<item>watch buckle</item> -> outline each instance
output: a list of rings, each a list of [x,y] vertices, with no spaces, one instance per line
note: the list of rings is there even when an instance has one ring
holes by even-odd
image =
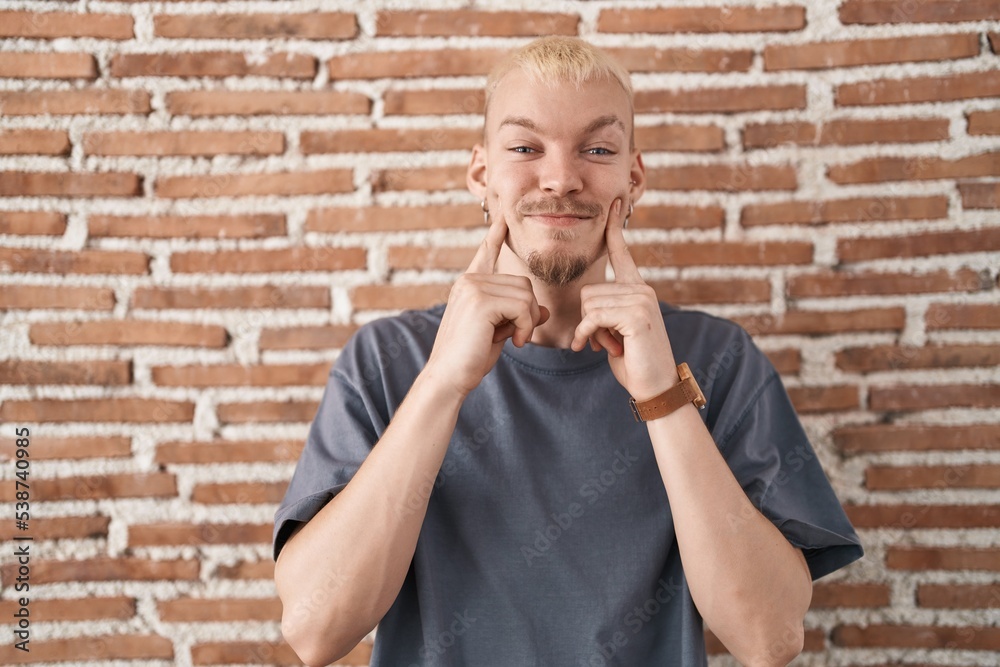
[[[642,420],[639,413],[637,408],[635,399],[630,397],[629,401],[629,405],[631,409],[634,418],[636,422],[641,422]]]

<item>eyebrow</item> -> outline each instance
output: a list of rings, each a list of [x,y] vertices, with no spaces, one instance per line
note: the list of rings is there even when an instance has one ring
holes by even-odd
[[[616,115],[611,114],[599,117],[593,121],[583,130],[583,134],[588,135],[608,126],[616,126],[621,130],[622,134],[626,133],[624,124]],[[526,117],[516,116],[512,116],[504,119],[498,127],[498,131],[507,125],[523,127],[532,131],[541,133],[539,126],[530,119]]]

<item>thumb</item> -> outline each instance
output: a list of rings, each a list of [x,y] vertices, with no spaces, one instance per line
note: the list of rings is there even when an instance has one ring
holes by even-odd
[[[548,308],[544,306],[539,305],[540,316],[538,322],[535,326],[539,326],[543,324],[548,320],[550,316],[550,312]]]

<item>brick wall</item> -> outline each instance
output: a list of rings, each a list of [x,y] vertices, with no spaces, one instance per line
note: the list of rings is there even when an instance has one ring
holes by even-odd
[[[628,233],[635,257],[663,300],[737,319],[777,363],[827,471],[866,547],[867,558],[817,583],[800,665],[986,664],[1000,648],[1000,410],[1000,67],[1000,4],[995,0],[832,0],[550,3],[503,3],[516,11],[490,12],[490,2],[304,2],[10,2],[0,12],[0,404],[5,543],[14,536],[14,426],[31,430],[31,661],[152,659],[180,664],[291,664],[295,657],[280,638],[269,548],[271,522],[337,352],[359,322],[440,300],[484,233],[477,202],[464,190],[464,167],[480,131],[483,77],[498,54],[539,34],[578,34],[606,47],[635,73],[637,124],[651,183]],[[14,550],[0,554],[3,623],[16,609]],[[26,660],[5,634],[0,663]],[[711,635],[712,665],[733,664]],[[366,664],[371,647],[361,645],[344,664]]]

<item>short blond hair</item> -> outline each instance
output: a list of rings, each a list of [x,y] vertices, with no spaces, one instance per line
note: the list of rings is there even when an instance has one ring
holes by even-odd
[[[501,80],[514,69],[522,69],[533,82],[544,81],[567,81],[579,87],[586,82],[594,80],[612,80],[619,84],[627,96],[631,126],[630,149],[634,149],[634,115],[633,90],[628,71],[603,51],[580,38],[564,36],[548,36],[537,39],[510,53],[495,66],[488,75],[485,91],[485,107],[484,118],[488,117],[491,98]]]

